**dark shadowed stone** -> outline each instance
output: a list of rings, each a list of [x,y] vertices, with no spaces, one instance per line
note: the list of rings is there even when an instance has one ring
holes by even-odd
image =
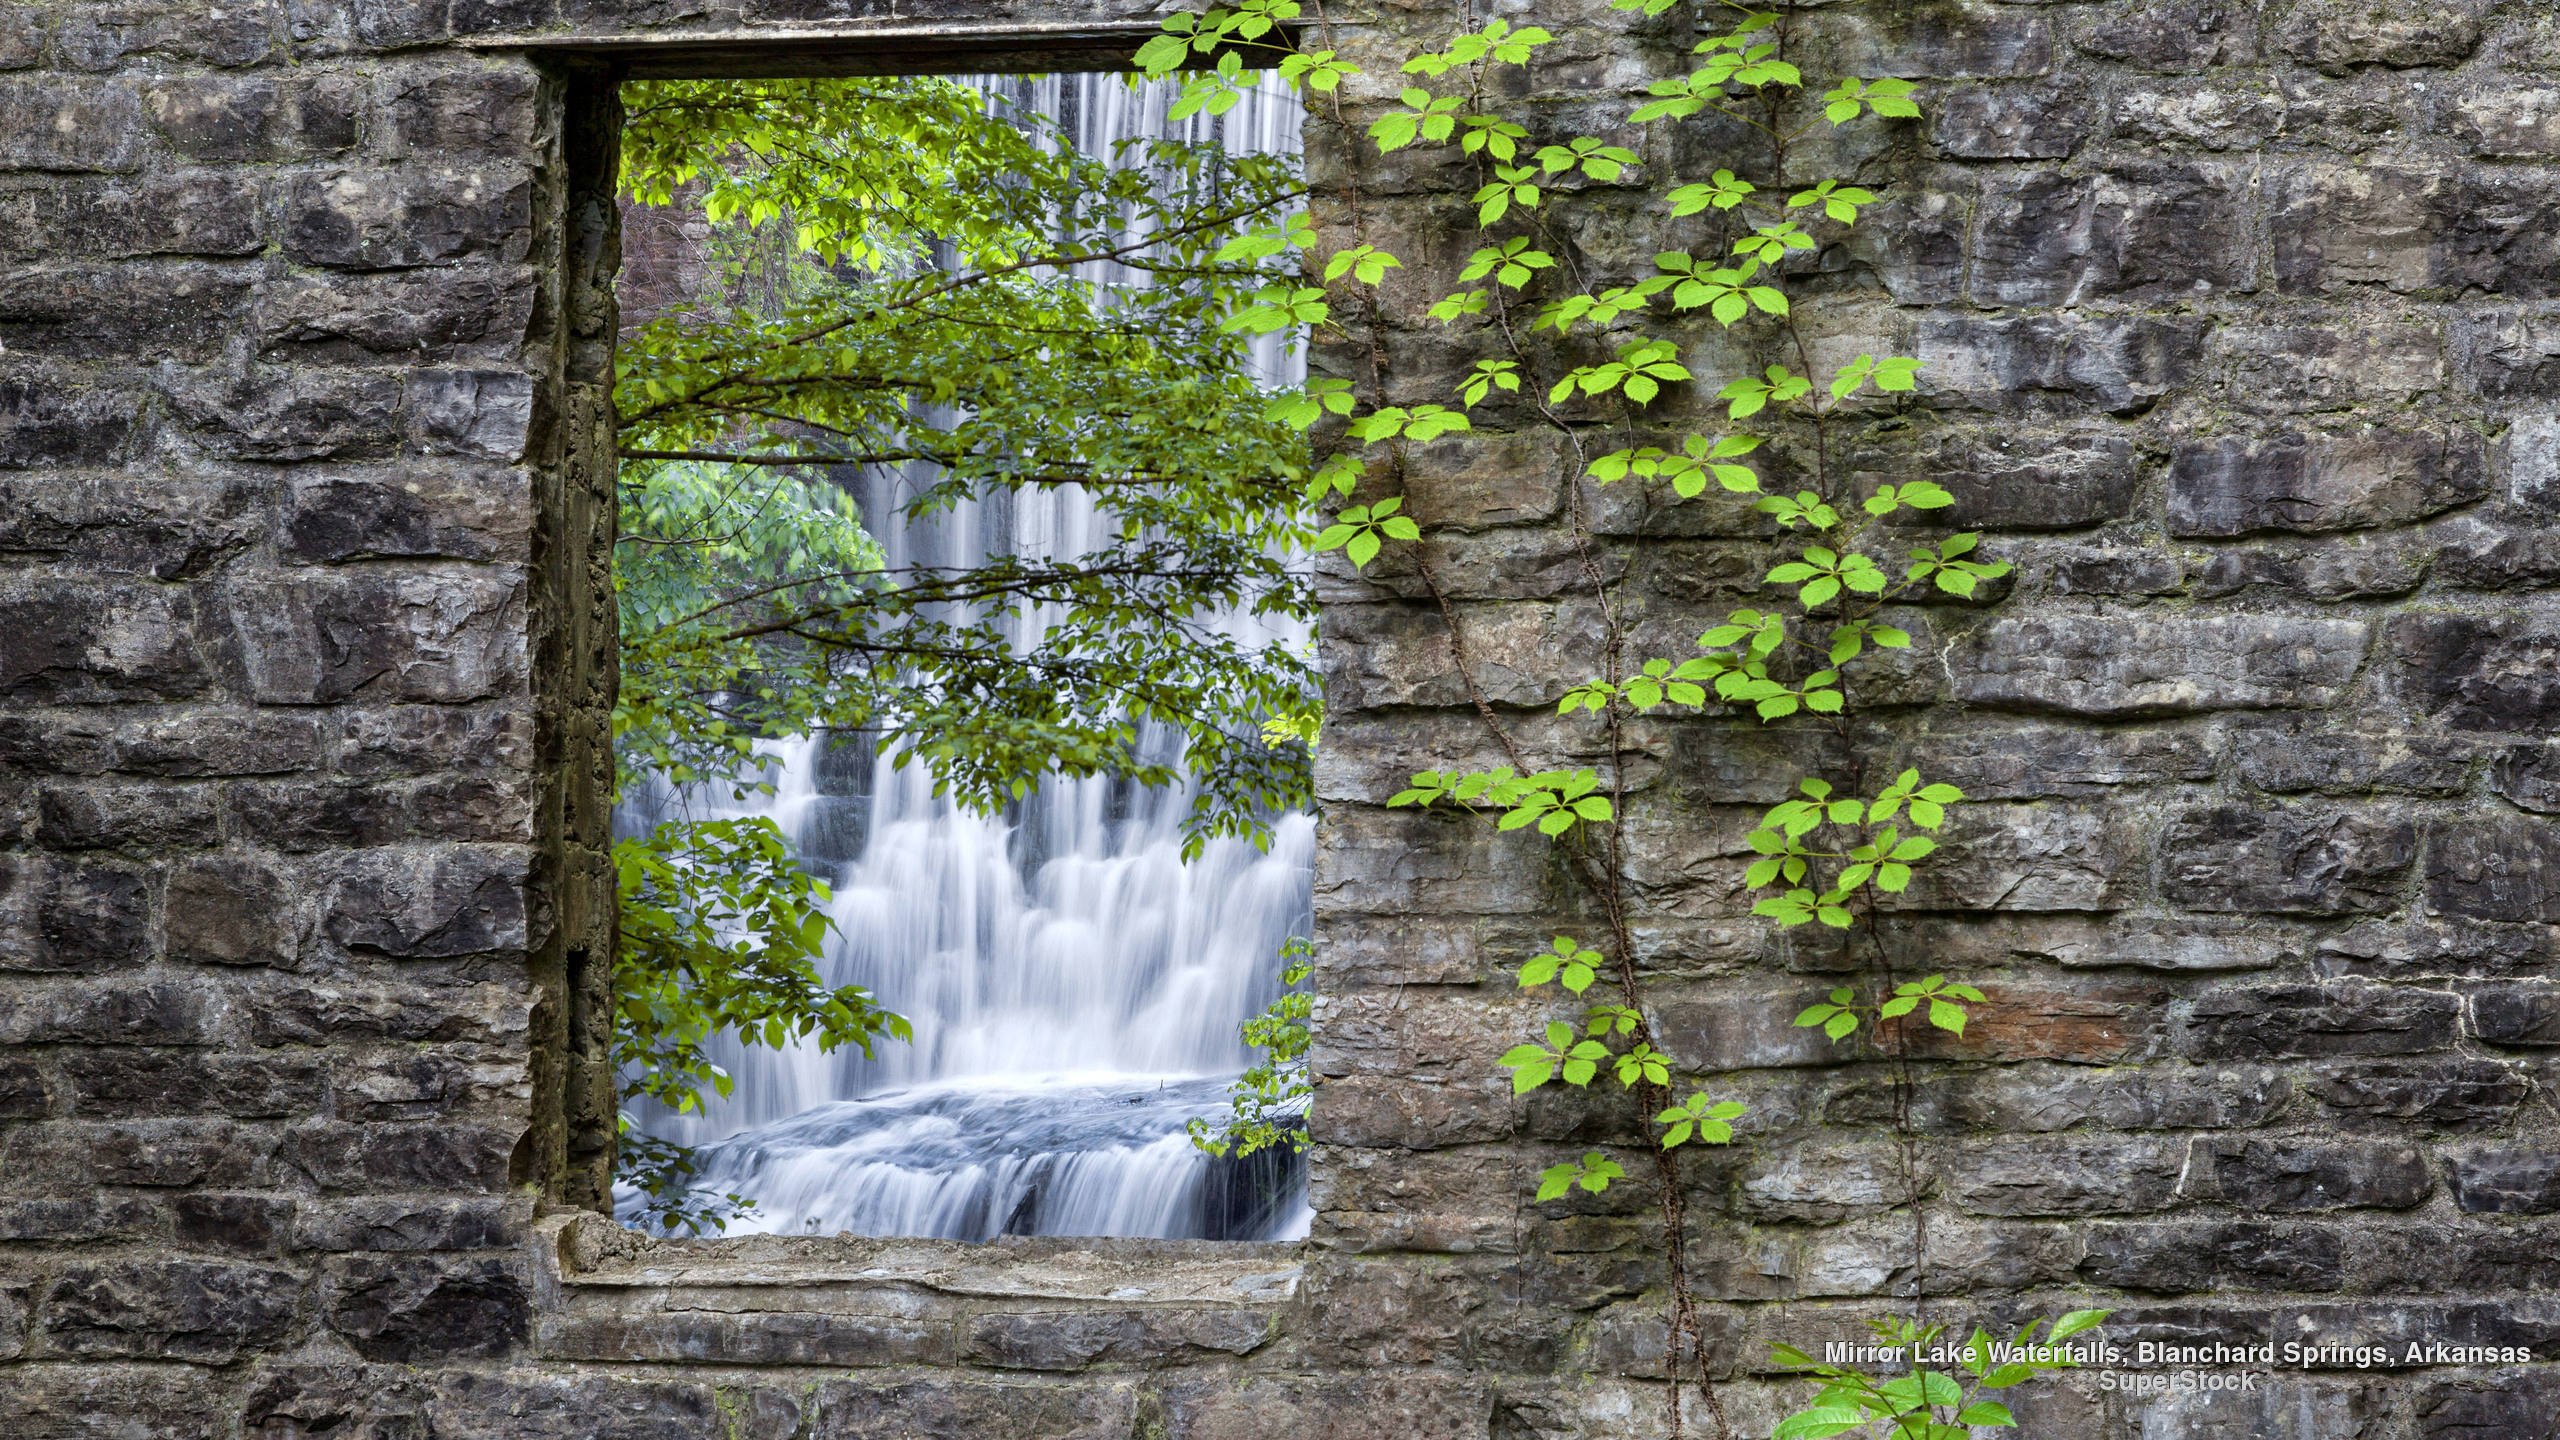
[[[215,172],[74,183],[12,194],[0,210],[0,250],[18,254],[44,253],[61,256],[194,255],[232,256],[255,252],[261,245],[257,179]]]
[[[34,840],[42,847],[65,850],[122,848],[138,857],[151,850],[197,848],[219,843],[221,832],[210,787],[146,786],[109,782],[44,786],[38,793]]]
[[[375,475],[321,477],[294,489],[281,547],[292,559],[320,563],[384,557],[441,557],[468,560],[526,559],[531,528],[530,497],[522,477],[514,473],[469,471],[439,475],[406,470]]]
[[[293,1248],[331,1252],[403,1252],[510,1248],[523,1242],[523,1225],[515,1202],[498,1198],[450,1200],[418,1197],[305,1200],[295,1216]]]
[[[139,426],[139,397],[131,387],[90,387],[62,373],[34,372],[0,378],[0,470],[103,463],[120,457]]]
[[[115,770],[173,778],[273,774],[317,767],[320,760],[320,729],[314,720],[300,716],[216,710],[133,724],[117,730]]]
[[[2391,622],[2386,641],[2398,684],[2412,706],[2459,729],[2535,731],[2560,726],[2560,638],[2547,627],[2512,616],[2424,613],[2401,616]]]
[[[1243,1384],[1225,1378],[1186,1380],[1166,1386],[1162,1393],[1168,1440],[1244,1440],[1257,1436],[1297,1436],[1318,1440],[1506,1440],[1515,1432],[1488,1428],[1495,1409],[1489,1382],[1461,1372],[1380,1372],[1314,1376],[1270,1376]],[[1716,1321],[1706,1321],[1712,1335]]]
[[[173,1234],[180,1244],[189,1248],[252,1255],[273,1254],[283,1249],[292,1231],[295,1202],[289,1197],[253,1194],[198,1193],[179,1196],[172,1204]]]
[[[107,862],[77,864],[41,856],[0,854],[0,970],[92,972],[141,966],[149,957],[150,891],[143,871]]]
[[[1965,404],[2000,413],[2035,407],[2079,418],[2092,408],[2116,415],[2139,414],[2189,378],[2202,350],[2204,325],[2193,318],[2039,315],[1922,318],[1916,354],[1925,362],[1918,382],[1925,399],[1935,405]]]
[[[737,1429],[740,1406],[724,1411],[709,1384],[397,1366],[331,1365],[278,1365],[259,1370],[242,1403],[243,1421],[260,1439],[315,1440],[345,1436],[353,1440],[558,1440],[733,1440],[786,1440],[791,1433]]]
[[[2094,1283],[2153,1293],[2187,1293],[2224,1288],[2267,1289],[2311,1293],[2343,1289],[2349,1276],[2345,1239],[2337,1230],[2317,1225],[2242,1223],[2104,1224],[2089,1226],[2081,1274]]]
[[[289,1333],[301,1289],[300,1278],[287,1271],[244,1265],[184,1260],[151,1260],[68,1266],[45,1292],[39,1312],[40,1345],[45,1353],[60,1355],[112,1355],[228,1362],[242,1350],[275,1346]]]
[[[225,789],[228,832],[233,839],[290,853],[329,848],[354,848],[385,844],[400,837],[408,828],[405,793],[394,786],[302,781],[239,782]]]
[[[1972,293],[1983,305],[2073,305],[2115,296],[2164,299],[2253,289],[2256,263],[2252,239],[2253,169],[2219,164],[2150,164],[2120,160],[2095,175],[2035,174],[1988,190],[1981,207]]]
[[[1957,1203],[1973,1213],[2008,1216],[2122,1214],[2162,1210],[2174,1205],[2185,1148],[2184,1142],[2068,1139],[1994,1144],[1959,1154],[1948,1161],[1948,1186]]]
[[[2170,534],[2221,538],[2271,530],[2311,533],[2405,523],[2484,498],[2490,490],[2481,437],[2468,430],[2413,432],[2369,430],[2345,435],[2283,434],[2261,440],[2232,439],[2181,444],[2171,471],[2168,517]]]
[[[2418,1390],[2412,1406],[2421,1440],[2489,1440],[2493,1437],[2526,1437],[2549,1433],[2551,1416],[2560,1415],[2560,1372],[2540,1367],[2503,1375],[2432,1380]]]
[[[0,1044],[189,1045],[209,1040],[221,997],[204,989],[167,980],[144,982],[124,980],[61,985],[0,996]]]
[[[507,1186],[508,1162],[521,1130],[458,1122],[430,1122],[360,1125],[325,1122],[296,1128],[285,1139],[285,1159],[325,1189],[336,1191],[438,1191],[462,1195],[503,1193]]]
[[[2207,911],[2336,914],[2396,909],[2416,856],[2416,831],[2410,820],[2382,813],[2321,807],[2214,807],[2180,812],[2163,829],[2160,844],[2162,895],[2177,905]]]
[[[2388,1122],[2416,1122],[2429,1128],[2472,1129],[2503,1124],[2532,1093],[2530,1077],[2504,1063],[2481,1058],[2416,1061],[2369,1061],[2332,1069],[2306,1080],[2305,1091],[2352,1118]]]
[[[2280,43],[2285,53],[2332,76],[2343,75],[2360,66],[2381,65],[2396,69],[2458,65],[2479,47],[2487,7],[2482,0],[2449,0],[2414,10],[2391,0],[2316,0],[2297,9],[2281,31]]]
[[[228,854],[192,860],[171,875],[168,886],[165,921],[169,957],[174,960],[231,965],[290,965],[296,956],[299,933],[294,901],[300,888],[271,862],[251,856]]]
[[[542,1355],[551,1359],[827,1366],[947,1365],[955,1363],[956,1347],[950,1320],[796,1312],[705,1313],[700,1311],[675,1313],[543,1315],[537,1338]]]
[[[449,66],[431,66],[386,75],[382,111],[388,133],[381,138],[385,153],[421,156],[507,149],[524,143],[539,122],[541,99],[540,78],[524,69],[458,70]]]
[[[2560,180],[2538,169],[2498,170],[2315,166],[2269,177],[2275,268],[2279,289],[2288,294],[2334,293],[2348,286],[2378,284],[2396,292],[2457,292],[2474,287],[2514,299],[2537,299],[2560,293],[2560,260],[2547,243],[2560,214]]]
[[[2560,921],[2560,824],[2522,817],[2500,817],[2480,820],[2448,820],[2431,823],[2428,833],[2427,902],[2430,912],[2481,920]]]
[[[394,1259],[359,1255],[337,1266],[329,1282],[326,1322],[368,1360],[412,1363],[468,1357],[502,1357],[524,1344],[530,1329],[530,1297],[507,1263],[499,1260]]]
[[[2021,7],[1956,0],[1950,3],[1851,11],[1841,16],[1840,61],[1848,75],[1925,78],[1985,78],[2040,75],[2052,67],[2053,46],[2050,22],[2042,15]]]
[[[2203,994],[2194,1001],[2188,1047],[2198,1059],[2277,1059],[2356,1055],[2407,1055],[2447,1049],[2459,1039],[2460,998],[2452,993],[2356,983],[2224,989]]]
[[[0,276],[0,342],[9,353],[57,355],[79,359],[142,357],[201,361],[219,356],[226,336],[241,322],[252,286],[248,277],[193,262],[152,266],[84,267],[49,266]]]
[[[2369,628],[2361,621],[2227,614],[2157,619],[2071,615],[2001,618],[1964,645],[1953,666],[1956,697],[1971,704],[2113,718],[2231,709],[2326,706],[2340,697],[2362,661]]]
[[[13,1119],[42,1118],[51,1112],[52,1093],[41,1067],[29,1060],[0,1061],[0,1118]]]
[[[2043,551],[2034,562],[2053,594],[2145,597],[2176,593],[2184,583],[2184,565],[2176,558],[2155,552],[2135,549],[2090,547]]]
[[[1268,1312],[1220,1308],[1192,1310],[1022,1312],[982,1315],[969,1324],[960,1355],[970,1362],[1014,1369],[1074,1371],[1102,1362],[1152,1362],[1187,1353],[1248,1354],[1270,1340],[1273,1320]]]
[[[324,917],[324,931],[332,941],[351,950],[404,959],[440,958],[524,947],[527,938],[523,891],[527,878],[524,852],[454,847],[412,855],[380,853],[364,857],[338,884]]]
[[[2560,1152],[2541,1149],[2484,1151],[2448,1157],[2445,1169],[2457,1206],[2466,1213],[2546,1214],[2560,1213]]]
[[[198,617],[192,596],[159,588],[59,584],[39,587],[0,587],[0,695],[21,702],[102,703],[185,698],[203,691],[210,679],[196,648]]]
[[[226,458],[257,461],[365,458],[390,454],[399,444],[400,383],[391,376],[367,372],[339,372],[265,367],[257,369],[180,372],[166,388],[175,415],[189,427],[191,440],[210,454]]]
[[[2483,1040],[2495,1045],[2527,1047],[2560,1046],[2560,986],[2530,983],[2482,987],[2472,995],[2475,1032]]]
[[[537,289],[530,269],[489,272],[434,270],[367,275],[335,273],[281,277],[266,283],[258,313],[260,353],[269,359],[339,363],[478,361],[495,364],[509,359],[530,322]]]
[[[151,1440],[229,1440],[237,1434],[232,1422],[229,1376],[183,1366],[153,1367],[147,1383],[138,1383],[134,1366],[57,1364],[11,1368],[8,1395],[12,1440],[123,1440],[147,1436]]]
[[[2408,1209],[2423,1203],[2434,1189],[2424,1153],[2414,1146],[2394,1144],[2335,1144],[2289,1140],[2211,1141],[2211,1178],[2220,1198],[2241,1208],[2260,1211],[2306,1212],[2353,1208]]]
[[[319,1112],[325,1092],[325,1069],[318,1060],[307,1057],[111,1049],[69,1054],[61,1063],[75,1090],[74,1111],[88,1117],[173,1115],[195,1112],[224,1114],[239,1118],[295,1118]]]

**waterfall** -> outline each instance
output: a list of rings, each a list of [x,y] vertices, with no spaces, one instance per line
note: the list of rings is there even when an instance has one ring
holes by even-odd
[[[1051,782],[1001,816],[970,815],[937,798],[921,765],[899,770],[864,735],[804,737],[766,748],[772,796],[741,804],[722,787],[656,788],[630,798],[617,821],[628,834],[670,817],[770,816],[833,887],[826,981],[862,985],[914,1024],[913,1045],[885,1042],[878,1056],[715,1044],[712,1058],[736,1077],[735,1093],[693,1116],[637,1111],[648,1132],[697,1148],[701,1188],[755,1200],[729,1231],[987,1237],[1005,1234],[1291,1239],[1306,1229],[1303,1170],[1282,1150],[1241,1161],[1215,1161],[1189,1144],[1185,1121],[1226,1112],[1226,1086],[1250,1061],[1237,1027],[1277,997],[1278,946],[1310,925],[1313,821],[1302,813],[1278,818],[1269,850],[1220,839],[1187,864],[1180,855],[1190,787],[1153,791],[1107,777]],[[1295,151],[1300,109],[1290,88],[1271,81],[1224,117],[1164,118],[1177,86],[1098,76],[977,79],[990,95],[1058,118],[1081,152],[1106,156],[1123,136],[1177,134],[1242,150]],[[906,475],[846,471],[890,566],[968,564],[988,554],[1073,555],[1114,522],[1078,490],[1023,491],[910,524],[895,516]],[[1304,361],[1277,343],[1256,349],[1257,372],[1273,383],[1295,383]],[[1247,616],[1226,621],[1239,638],[1302,643]],[[1179,735],[1151,727],[1141,742],[1171,755]],[[1117,266],[1085,267],[1098,282],[1139,283]]]

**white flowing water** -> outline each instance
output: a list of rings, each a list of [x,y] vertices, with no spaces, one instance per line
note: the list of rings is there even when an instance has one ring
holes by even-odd
[[[1002,816],[969,815],[936,798],[921,766],[899,771],[861,735],[788,741],[770,750],[771,798],[743,805],[708,787],[635,796],[618,820],[632,832],[669,817],[771,816],[834,888],[826,980],[864,986],[914,1024],[914,1044],[886,1043],[877,1056],[716,1044],[713,1058],[737,1077],[734,1095],[696,1116],[641,1112],[649,1132],[697,1148],[701,1188],[756,1201],[728,1230],[986,1238],[1004,1234],[1290,1239],[1306,1230],[1303,1172],[1281,1151],[1243,1162],[1211,1160],[1188,1142],[1186,1120],[1224,1115],[1226,1084],[1250,1062],[1237,1027],[1277,996],[1278,947],[1309,924],[1314,825],[1306,814],[1280,817],[1268,852],[1229,839],[1184,862],[1181,829],[1190,790],[1152,791],[1106,778],[1052,782]],[[859,479],[864,511],[891,567],[966,565],[987,554],[1070,555],[1089,549],[1114,522],[1079,491],[1029,492],[911,524],[893,518],[909,477],[878,470]],[[1107,156],[1117,138],[1181,131],[1240,150],[1295,151],[1299,113],[1294,94],[1274,83],[1220,119],[1165,123],[1174,86],[1125,87],[1115,77],[986,78],[981,87],[1060,119],[1083,152]],[[1293,384],[1304,362],[1275,344],[1255,356],[1264,379]],[[1239,618],[1229,623],[1246,638],[1302,643]],[[1172,748],[1176,736],[1150,732],[1147,743]],[[1128,284],[1135,272],[1089,277]]]

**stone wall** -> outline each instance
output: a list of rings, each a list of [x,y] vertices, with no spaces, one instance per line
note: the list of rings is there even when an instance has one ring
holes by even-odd
[[[0,8],[0,1204],[0,1412],[33,1437],[721,1437],[1550,1436],[1646,1431],[1660,1403],[1661,1275],[1643,1186],[1533,1206],[1538,1168],[1631,1131],[1607,1105],[1511,1101],[1490,1060],[1544,1015],[1502,971],[1588,915],[1539,845],[1377,805],[1411,769],[1493,761],[1411,566],[1328,571],[1315,1237],[1298,1257],[1201,1246],[634,1242],[587,1218],[602,1179],[603,717],[613,682],[602,434],[615,222],[600,177],[615,66],[662,74],[1095,64],[1152,26],[1134,4],[944,5],[907,15],[819,0],[753,0],[740,11],[598,0],[141,0]],[[1693,1164],[1692,1243],[1737,1434],[1766,1434],[1765,1341],[1838,1335],[1919,1283],[1940,1317],[2115,1304],[2118,1336],[2523,1345],[2560,1357],[2560,1157],[2554,1139],[2557,700],[2560,323],[2560,22],[2528,4],[1872,2],[1815,9],[1814,40],[1859,70],[1921,78],[1932,119],[1831,159],[1889,195],[1881,235],[1823,252],[1816,355],[1891,349],[1930,361],[1915,399],[1860,414],[1847,451],[1860,472],[1940,476],[2018,574],[1985,604],[1916,606],[1904,623],[1938,654],[1868,682],[1847,736],[1710,719],[1646,721],[1630,771],[1639,933],[1670,1042],[1753,1108],[1735,1145]],[[1539,754],[1590,758],[1589,733],[1544,716],[1594,654],[1568,515],[1596,534],[1645,645],[1669,654],[1754,589],[1771,537],[1739,509],[1576,488],[1549,434],[1496,410],[1485,435],[1420,451],[1403,482],[1489,697]],[[1976,796],[1947,862],[1885,929],[1898,965],[1964,972],[1994,998],[1921,1076],[1909,1164],[1889,1129],[1886,1080],[1786,1023],[1857,957],[1772,936],[1736,898],[1740,823],[1791,777],[1913,760]],[[2135,1402],[2078,1379],[2020,1407],[2051,1437],[2544,1437],[2560,1415],[2554,1367],[2393,1366],[2280,1375],[2251,1393]],[[1318,365],[1429,402],[1483,346],[1420,318],[1475,241],[1456,225],[1475,175],[1411,154],[1346,163],[1315,128],[1320,219],[1339,234],[1351,203],[1403,258],[1376,330]],[[1554,135],[1610,132],[1643,82],[1686,68],[1669,25],[1577,0],[1534,8],[1558,32],[1521,97]],[[1733,137],[1697,130],[1570,214],[1578,264],[1605,283],[1681,239],[1654,191],[1748,156]],[[1336,42],[1392,61],[1445,15],[1389,7]],[[1925,1272],[1892,1205],[1908,1183],[1932,1201]],[[1702,324],[1686,357],[1704,374],[1758,358]]]

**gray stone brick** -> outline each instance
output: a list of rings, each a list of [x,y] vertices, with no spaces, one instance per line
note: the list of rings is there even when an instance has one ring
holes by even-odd
[[[2160,884],[2163,898],[2186,908],[2206,911],[2335,914],[2398,909],[2418,855],[2414,823],[2386,812],[2323,806],[2278,807],[2262,804],[2189,809],[2169,817],[2160,838]]]
[[[2342,434],[2283,433],[2262,438],[2182,443],[2171,471],[2168,513],[2170,534],[2224,539],[2261,531],[2321,532],[2405,523],[2485,498],[2490,489],[2482,442],[2475,432],[2459,430],[2408,432],[2372,430]]]
[[[531,229],[531,181],[504,169],[469,169],[440,164],[400,169],[355,169],[297,176],[282,185],[283,243],[286,254],[303,263],[356,270],[401,269],[481,255],[509,264],[524,261]]]
[[[2412,1055],[2448,1049],[2459,1039],[2460,999],[2453,993],[2354,983],[2225,988],[2200,995],[2193,1003],[2188,1052],[2203,1060],[2267,1060],[2359,1055]]]
[[[2229,166],[2167,165],[2120,159],[2094,175],[2037,173],[1986,191],[1976,234],[1973,298],[1982,305],[2077,305],[2104,298],[2191,298],[2252,288],[2256,271],[2251,239],[2253,201],[2249,176]]]
[[[2429,826],[2426,898],[2429,912],[2492,921],[2560,920],[2560,826],[2520,816],[2468,821],[2439,821]]]
[[[132,84],[124,82],[0,80],[0,169],[63,172],[132,172],[142,166],[144,134],[140,96]]]
[[[2381,65],[2397,69],[2455,65],[2468,58],[2480,44],[2487,7],[2479,0],[2453,0],[2418,14],[2378,0],[2317,0],[2296,10],[2283,27],[2280,42],[2286,54],[2329,75],[2343,75],[2360,66]]]
[[[46,1289],[38,1316],[40,1353],[77,1356],[128,1356],[226,1363],[245,1349],[275,1345],[290,1333],[303,1284],[292,1272],[257,1266],[186,1260],[156,1260],[68,1266]]]
[[[2219,710],[2329,705],[2340,698],[2362,662],[2369,631],[2364,621],[2223,613],[2209,616],[2152,619],[2074,615],[2003,617],[1986,627],[1958,649],[1954,689],[1957,699],[1979,705],[2116,719]]]
[[[2447,1179],[2458,1208],[2467,1213],[2541,1214],[2560,1212],[2560,1154],[2545,1150],[2491,1150],[2452,1156],[2446,1164]]]
[[[2244,1209],[2265,1212],[2306,1212],[2369,1208],[2405,1210],[2424,1203],[2435,1185],[2422,1153],[2414,1146],[2390,1143],[2350,1144],[2280,1140],[2216,1141],[2211,1141],[2210,1180],[2219,1199]]]
[[[202,76],[158,81],[142,97],[154,124],[179,154],[197,161],[293,161],[340,153],[357,143],[363,91],[351,78],[331,77],[282,83],[267,77]]]

